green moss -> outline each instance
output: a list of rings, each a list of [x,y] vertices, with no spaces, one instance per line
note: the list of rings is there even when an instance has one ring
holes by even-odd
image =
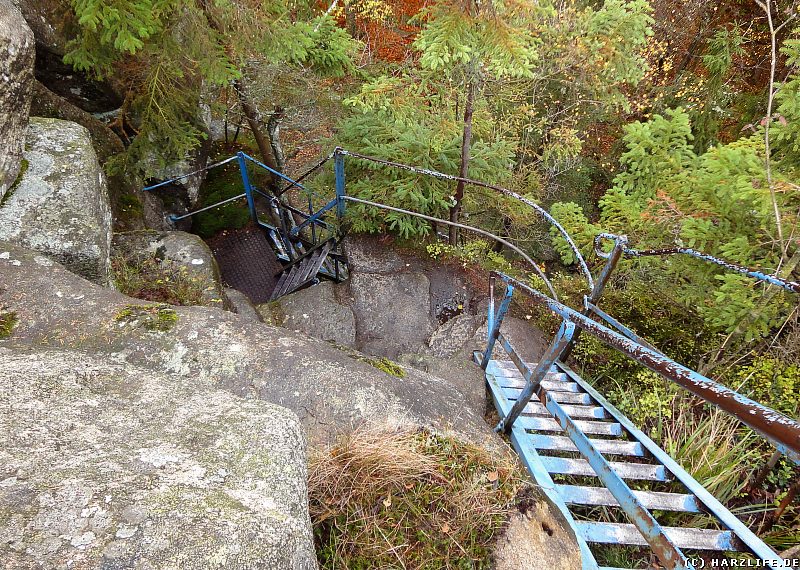
[[[138,327],[140,326],[151,332],[167,332],[173,329],[178,320],[178,316],[175,310],[165,305],[127,305],[116,314],[114,318],[115,322],[126,324],[131,324]]]
[[[123,213],[135,216],[143,214],[143,205],[140,199],[133,194],[124,194],[119,197],[119,202],[120,208]]]
[[[29,161],[23,158],[21,162],[20,169],[19,173],[15,181],[0,201],[0,207],[6,204],[6,203],[17,189],[29,167]]]
[[[385,357],[377,358],[370,358],[350,347],[343,345],[329,339],[328,343],[333,347],[347,354],[350,358],[370,365],[382,371],[387,374],[400,378],[404,378],[406,373],[403,367]]]
[[[406,373],[404,369],[401,366],[385,357],[377,359],[363,358],[363,361],[388,374],[400,378],[404,378]]]
[[[236,229],[244,227],[250,221],[250,215],[246,200],[243,198],[199,214],[193,217],[193,232],[204,238],[210,238],[220,231],[226,229]],[[242,193],[243,189],[240,171],[234,162],[221,168],[210,171],[200,191],[198,206],[209,206]],[[256,186],[263,187],[257,181],[253,180]]]
[[[259,306],[259,312],[266,323],[275,326],[281,326],[286,322],[287,317],[279,301],[272,301],[270,302]]]
[[[18,323],[19,321],[16,312],[10,312],[0,311],[0,339],[5,339],[9,337]]]

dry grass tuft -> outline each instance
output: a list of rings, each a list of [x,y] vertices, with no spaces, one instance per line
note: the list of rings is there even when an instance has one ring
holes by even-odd
[[[495,457],[480,448],[425,431],[406,428],[361,428],[340,439],[336,444],[312,454],[309,473],[310,508],[322,568],[357,570],[396,568],[410,569],[490,568],[492,546],[514,508],[514,500],[524,481],[524,475],[509,457]]]

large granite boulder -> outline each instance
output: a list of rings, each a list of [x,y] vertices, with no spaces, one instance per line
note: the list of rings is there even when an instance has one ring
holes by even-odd
[[[259,400],[245,400],[190,377],[167,376],[124,363],[113,363],[71,351],[26,353],[0,348],[3,388],[0,394],[0,554],[3,568],[12,569],[204,569],[216,568],[239,569],[311,570],[317,567],[308,512],[304,436],[296,416],[288,410]]]
[[[13,348],[61,346],[93,354],[113,362],[128,363],[173,377],[211,383],[245,397],[265,400],[292,409],[303,422],[312,441],[325,440],[364,422],[410,423],[438,431],[454,431],[461,439],[490,447],[500,443],[480,413],[466,406],[463,394],[448,382],[413,368],[391,368],[380,361],[286,329],[253,322],[228,311],[204,307],[160,307],[90,283],[35,252],[0,242],[0,305],[16,313],[18,323],[10,337],[0,343]]]
[[[77,274],[98,283],[105,284],[109,279],[111,232],[111,216],[104,173],[98,162],[88,131],[82,126],[61,120],[32,118],[28,129],[25,156],[28,166],[11,194],[0,208],[0,239],[42,252],[64,264]]]
[[[345,245],[351,277],[349,281],[336,285],[324,283],[284,297],[273,303],[259,306],[262,315],[272,323],[319,338],[352,347],[370,355],[387,358],[442,379],[461,395],[464,404],[476,413],[483,413],[487,402],[482,371],[473,362],[473,351],[484,351],[487,343],[487,300],[471,287],[467,274],[458,265],[442,263],[410,250],[403,250],[380,238],[352,235],[346,238]],[[524,320],[507,316],[501,330],[528,362],[537,360],[546,349],[547,341],[541,331]],[[493,357],[508,360],[508,355],[497,345]]]
[[[0,0],[0,77],[2,77],[2,89],[0,89],[0,150],[0,204],[18,177],[23,164],[22,157],[34,83],[34,70],[35,51],[34,38],[21,13],[9,0]]]

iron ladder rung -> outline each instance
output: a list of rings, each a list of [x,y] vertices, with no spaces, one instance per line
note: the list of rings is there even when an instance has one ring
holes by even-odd
[[[591,443],[602,453],[607,454],[643,457],[645,453],[644,447],[638,442],[630,441],[594,439],[590,439]],[[533,446],[539,450],[544,450],[578,452],[577,448],[569,438],[564,436],[559,436],[536,434],[530,435]]]
[[[598,419],[605,419],[608,417],[604,409],[600,406],[564,404],[561,408],[573,418]],[[525,407],[523,411],[533,414],[551,416],[550,412],[539,402],[531,400]],[[520,391],[515,391],[506,390],[506,396],[511,401],[516,401]]]
[[[695,496],[690,494],[671,493],[648,491],[640,491],[634,490],[633,493],[645,508],[672,511],[697,513],[702,511]],[[605,506],[619,507],[619,503],[608,489],[600,487],[588,487],[572,485],[556,485],[556,490],[565,503],[574,505]]]
[[[581,420],[574,420],[577,427],[587,434],[597,435],[620,436],[623,432],[622,427],[619,423],[613,422],[608,422]],[[555,419],[548,417],[534,416],[523,414],[517,420],[516,424],[527,430],[558,432],[563,432],[563,429]]]
[[[663,465],[618,462],[608,461],[609,465],[621,478],[626,479],[657,481],[668,481],[669,477]],[[549,473],[554,474],[579,475],[596,477],[596,473],[587,460],[548,456],[540,456],[541,461]]]
[[[665,534],[680,549],[724,551],[741,551],[741,545],[733,532],[707,529],[690,529],[674,527],[662,527]],[[647,546],[647,543],[642,535],[633,524],[577,521],[577,529],[583,539],[590,543]]]

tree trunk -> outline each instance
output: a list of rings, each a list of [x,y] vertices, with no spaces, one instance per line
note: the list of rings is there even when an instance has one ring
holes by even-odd
[[[474,75],[470,77],[467,89],[467,95],[465,103],[463,136],[461,154],[461,162],[459,172],[459,177],[463,178],[467,178],[470,158],[472,131],[472,125],[474,102],[476,87],[476,79]],[[459,222],[464,194],[465,184],[463,181],[458,181],[454,197],[454,203],[450,210],[450,221],[455,223]],[[458,228],[454,226],[450,226],[449,233],[449,243],[454,246],[457,245],[459,234]]]
[[[271,143],[264,135],[262,131],[258,112],[255,106],[243,88],[242,79],[237,79],[234,83],[234,87],[240,102],[244,116],[253,134],[264,164],[273,169],[279,171],[272,149]],[[280,182],[280,178],[272,174],[270,188],[273,193],[279,192]]]
[[[283,173],[285,169],[285,157],[280,140],[280,122],[283,118],[285,114],[283,107],[279,106],[275,106],[274,110],[267,123],[267,131],[270,141],[271,148],[274,156],[278,171]]]

